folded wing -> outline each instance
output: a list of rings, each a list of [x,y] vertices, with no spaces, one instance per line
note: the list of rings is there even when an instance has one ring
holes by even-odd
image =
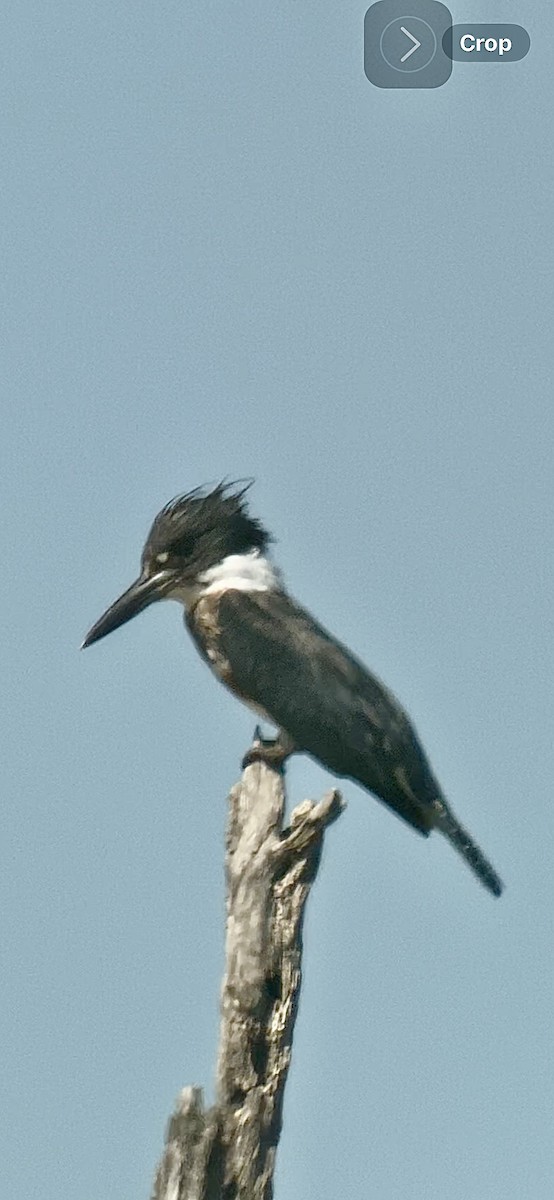
[[[392,694],[347,649],[335,640],[306,612],[282,592],[242,592],[231,590],[222,593],[217,605],[218,647],[235,689],[269,714],[275,724],[288,733],[298,750],[308,753],[334,773],[358,781],[422,833],[427,834],[435,823],[433,804],[442,794],[410,721]]]

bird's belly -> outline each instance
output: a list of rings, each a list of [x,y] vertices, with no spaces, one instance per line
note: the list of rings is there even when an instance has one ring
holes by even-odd
[[[213,673],[226,688],[258,717],[275,727],[276,723],[269,713],[260,705],[243,693],[235,684],[228,663],[221,663],[216,654],[212,653],[208,650],[206,655],[208,663]]]
[[[266,710],[255,702],[250,699],[237,689],[230,680],[224,679],[225,686],[247,707],[257,716],[266,723],[275,726],[276,722]]]
[[[217,611],[212,612],[214,605],[214,596],[201,600],[191,614],[185,615],[185,622],[200,653],[216,677],[234,696],[240,700],[263,721],[277,727],[277,724],[268,712],[236,686],[233,677],[232,667],[227,657],[218,644],[219,632],[217,624]]]

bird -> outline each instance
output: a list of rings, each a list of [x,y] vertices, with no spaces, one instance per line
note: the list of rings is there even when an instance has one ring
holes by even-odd
[[[225,481],[197,488],[173,498],[155,517],[143,549],[139,576],[90,629],[81,646],[89,647],[157,601],[168,598],[183,605],[185,624],[199,652],[218,679],[265,722],[270,722],[278,731],[275,739],[264,739],[257,728],[254,743],[243,760],[245,766],[259,759],[282,771],[292,753],[306,753],[337,777],[350,779],[377,798],[424,837],[436,829],[448,839],[487,890],[499,897],[504,887],[492,865],[452,811],[437,780],[411,720],[391,691],[291,596],[270,552],[274,539],[259,519],[251,515],[247,496],[253,480]]]

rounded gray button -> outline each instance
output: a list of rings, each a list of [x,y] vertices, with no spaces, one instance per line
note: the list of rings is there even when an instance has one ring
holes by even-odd
[[[371,83],[381,88],[402,89],[424,89],[441,87],[449,78],[452,71],[452,60],[443,50],[443,36],[452,25],[452,15],[446,6],[438,0],[375,0],[364,16],[364,71]]]

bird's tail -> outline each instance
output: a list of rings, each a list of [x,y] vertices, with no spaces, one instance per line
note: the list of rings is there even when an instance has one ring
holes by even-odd
[[[467,831],[459,822],[447,805],[445,801],[437,799],[434,803],[435,815],[435,827],[443,833],[466,862],[483,885],[495,896],[500,896],[504,886],[491,864]]]

